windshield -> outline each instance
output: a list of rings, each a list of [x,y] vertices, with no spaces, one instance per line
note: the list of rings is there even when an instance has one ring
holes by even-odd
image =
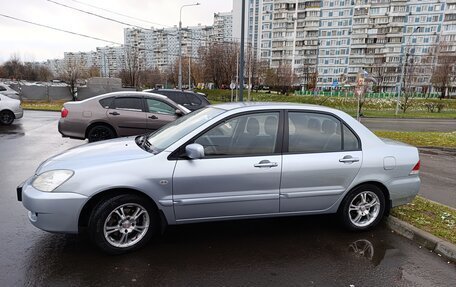
[[[161,152],[181,138],[190,132],[218,115],[219,115],[226,111],[224,110],[212,107],[208,107],[195,111],[180,118],[166,125],[154,133],[149,136],[147,140],[154,152],[155,153]]]

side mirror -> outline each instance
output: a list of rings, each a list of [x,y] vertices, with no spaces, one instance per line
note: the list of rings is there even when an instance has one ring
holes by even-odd
[[[187,156],[191,159],[199,159],[203,158],[205,154],[204,152],[204,148],[203,146],[199,144],[193,143],[194,144],[190,144],[185,147],[186,153]]]
[[[179,117],[183,115],[183,112],[181,110],[177,109],[175,110],[175,114]]]

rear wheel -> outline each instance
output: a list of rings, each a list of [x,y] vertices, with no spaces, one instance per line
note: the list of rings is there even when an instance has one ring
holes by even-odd
[[[351,230],[367,230],[372,228],[378,224],[382,219],[385,209],[385,197],[382,191],[377,186],[370,184],[365,184],[356,188],[349,193],[343,201],[339,210],[339,215],[341,218],[344,225]]]
[[[10,111],[3,111],[1,112],[0,113],[0,123],[3,125],[11,125],[13,122],[15,118],[14,114]]]
[[[94,142],[104,140],[111,139],[116,137],[116,135],[113,129],[106,125],[98,124],[93,126],[89,129],[89,130],[87,134],[88,141],[90,142]]]
[[[155,206],[149,201],[139,196],[128,194],[124,194],[109,199],[102,202],[95,208],[89,221],[89,233],[92,240],[95,244],[105,252],[112,254],[120,254],[137,249],[145,245],[158,230],[158,218]]]

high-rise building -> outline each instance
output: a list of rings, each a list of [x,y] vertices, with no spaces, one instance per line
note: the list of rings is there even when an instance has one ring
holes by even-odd
[[[223,13],[222,12],[218,13],[214,13],[213,30],[212,39],[213,41],[222,42],[226,42],[233,41],[233,13],[231,12],[227,12]]]
[[[383,91],[397,91],[405,62],[407,62],[404,72],[414,84],[414,89],[418,91],[426,90],[429,85],[432,70],[438,64],[435,60],[436,46],[445,41],[445,51],[456,52],[456,0],[339,0],[335,1],[325,0],[246,0],[246,44],[254,47],[256,59],[266,61],[272,68],[287,67],[298,76],[294,78],[294,85],[306,85],[310,73],[318,70],[318,87],[328,88],[339,85],[342,77],[353,83],[358,72],[363,69],[380,81]],[[240,38],[241,0],[233,0],[233,36]]]

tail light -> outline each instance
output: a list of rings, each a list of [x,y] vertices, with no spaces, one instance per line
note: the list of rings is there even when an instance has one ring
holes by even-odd
[[[412,175],[419,174],[420,168],[420,160],[419,160],[416,165],[415,165],[410,173],[410,175]]]
[[[64,118],[68,116],[69,112],[64,106],[61,111],[61,117]]]

